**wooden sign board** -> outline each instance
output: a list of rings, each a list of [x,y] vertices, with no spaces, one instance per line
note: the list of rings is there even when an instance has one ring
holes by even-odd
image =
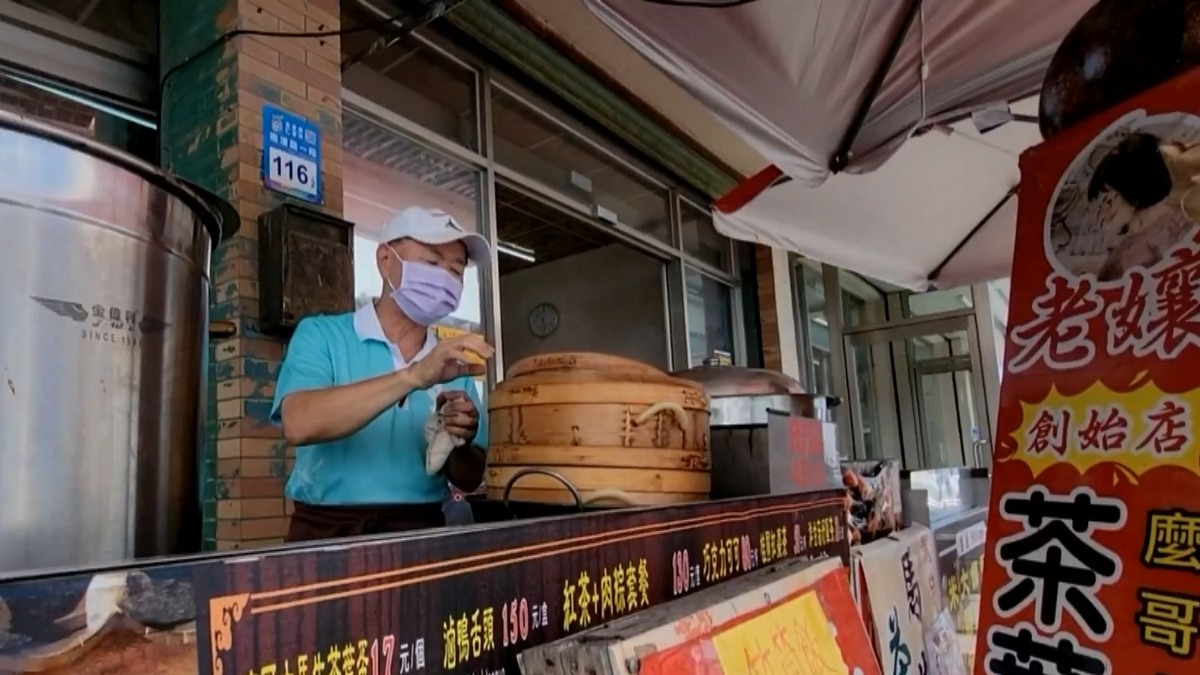
[[[913,527],[854,549],[853,554],[860,578],[859,599],[870,626],[882,667],[883,675],[901,675],[927,669],[926,632],[931,629],[942,610],[942,599],[934,540],[931,530],[920,526]]]
[[[739,675],[743,673],[772,672],[795,674],[845,675],[849,673],[877,675],[879,667],[850,593],[845,568],[840,560],[827,559],[822,561],[791,561],[759,570],[738,580],[528,651],[520,656],[523,675],[566,675],[581,672],[601,672],[615,675]]]
[[[431,530],[407,534],[197,558],[0,582],[0,673],[59,675],[143,674],[170,675],[330,675],[334,673],[517,675],[516,655],[521,651],[731,580],[770,564],[793,558],[828,556],[849,560],[841,495],[828,492],[645,509],[624,509],[574,516]],[[814,542],[806,532],[834,528],[834,538]]]

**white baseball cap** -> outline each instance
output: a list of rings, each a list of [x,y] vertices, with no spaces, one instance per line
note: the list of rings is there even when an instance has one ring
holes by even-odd
[[[396,213],[383,229],[381,242],[390,243],[406,237],[427,245],[440,245],[460,240],[466,247],[468,262],[480,267],[487,266],[491,259],[491,248],[484,236],[464,230],[451,215],[441,210],[418,207],[408,207]]]

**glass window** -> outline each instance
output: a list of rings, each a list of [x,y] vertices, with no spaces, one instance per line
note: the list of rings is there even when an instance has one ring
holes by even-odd
[[[910,316],[926,316],[972,308],[974,306],[972,292],[970,287],[960,287],[960,288],[941,290],[915,294],[908,294],[906,298],[907,309]]]
[[[476,170],[444,157],[387,128],[358,111],[346,107],[343,114],[344,184],[345,218],[355,224],[355,294],[358,307],[379,297],[383,292],[383,281],[376,264],[376,252],[383,227],[398,210],[411,206],[441,209],[452,215],[464,229],[478,231],[480,178]],[[472,267],[467,270],[463,297],[459,309],[442,323],[443,327],[484,334],[478,269]]]
[[[797,324],[797,334],[800,344],[800,353],[806,362],[804,369],[808,379],[808,387],[812,392],[820,394],[833,394],[835,390],[831,343],[822,271],[819,264],[796,260],[795,265],[796,296],[798,301]]]
[[[886,359],[886,348],[880,349],[874,345],[856,343],[853,347],[854,354],[855,376],[857,380],[857,404],[860,414],[862,449],[865,459],[887,459],[881,447],[881,435],[878,400],[880,393],[877,389],[875,373],[878,366],[875,359],[879,357]],[[886,361],[882,365],[887,368],[891,363]]]
[[[7,70],[0,70],[0,108],[18,114],[88,137],[153,162],[157,156],[157,133],[155,123],[146,116],[77,92],[69,88],[38,78]]]
[[[730,240],[717,232],[713,224],[711,212],[693,205],[689,201],[680,199],[680,208],[682,244],[684,252],[718,269],[727,270],[731,269],[731,252]]]
[[[969,356],[969,339],[966,330],[908,339],[909,361],[912,372],[914,391],[925,452],[923,469],[966,466],[971,457],[975,441],[980,437],[979,422],[977,418],[970,370],[953,364],[954,359]]]
[[[603,220],[616,222],[670,244],[668,197],[666,189],[647,180],[532,108],[503,91],[494,88],[492,100],[495,159],[506,167],[540,183],[552,190],[582,204],[591,214]]]
[[[374,53],[367,53],[380,34],[368,31],[348,34],[342,38],[343,56],[352,61],[360,59],[342,73],[342,87],[363,97],[439,135],[474,150],[479,150],[479,123],[477,113],[477,78],[474,72],[431,47],[411,40],[405,40],[378,50]]]
[[[733,331],[731,297],[731,288],[725,284],[690,268],[685,268],[689,358],[691,366],[698,366],[719,350],[733,356]]]
[[[843,320],[846,327],[855,327],[880,323],[886,321],[886,296],[878,287],[859,275],[839,269],[839,284],[841,288],[841,299]]]

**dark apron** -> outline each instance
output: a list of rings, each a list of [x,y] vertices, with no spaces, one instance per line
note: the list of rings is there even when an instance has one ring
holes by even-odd
[[[423,529],[442,527],[446,524],[442,503],[371,506],[317,506],[295,502],[286,539],[289,543],[379,534],[395,533]]]

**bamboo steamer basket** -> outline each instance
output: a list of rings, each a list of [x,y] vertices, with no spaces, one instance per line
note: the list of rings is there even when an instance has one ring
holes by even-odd
[[[562,352],[528,357],[513,364],[506,378],[488,398],[490,436],[486,485],[488,498],[545,504],[577,504],[599,507],[658,506],[708,500],[711,486],[709,437],[710,405],[708,396],[699,384],[675,378],[653,367],[631,359],[601,354]]]

